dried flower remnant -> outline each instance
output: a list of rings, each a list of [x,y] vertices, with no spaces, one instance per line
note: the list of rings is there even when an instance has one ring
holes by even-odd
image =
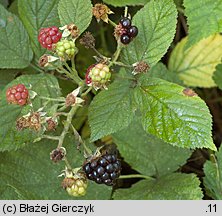
[[[102,20],[107,23],[108,23],[109,20],[108,17],[109,14],[113,14],[113,13],[106,5],[98,3],[99,4],[95,4],[95,6],[94,6],[92,11],[93,13],[93,14],[99,23],[100,20]]]
[[[82,37],[80,40],[80,45],[81,43],[84,47],[85,45],[85,48],[89,49],[90,48],[94,48],[95,46],[95,39],[91,33],[92,32],[86,32]]]
[[[133,75],[135,75],[141,73],[146,73],[150,68],[150,67],[146,62],[142,61],[140,62],[136,62],[138,63],[133,64],[134,68],[133,73],[132,71]]]

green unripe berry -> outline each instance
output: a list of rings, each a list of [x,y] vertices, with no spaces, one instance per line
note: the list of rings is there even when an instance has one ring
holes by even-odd
[[[68,41],[63,44],[65,45],[63,45],[66,50],[70,49],[71,46],[69,42]]]
[[[56,46],[55,50],[58,56],[64,59],[69,59],[74,56],[75,52],[75,43],[72,41],[70,41],[66,39],[64,40],[63,40],[57,43]]]
[[[86,190],[88,185],[87,184],[87,180],[83,178],[67,177],[63,180],[62,185],[65,190],[66,188],[67,193],[72,196],[78,197],[79,196],[84,196],[86,194]]]
[[[102,70],[103,71],[100,71],[99,75],[102,79],[106,78],[106,71]]]
[[[111,76],[111,73],[109,68],[106,64],[98,63],[89,71],[89,77],[91,78],[92,82],[92,86],[96,89],[102,88],[106,88],[106,83],[110,80]]]

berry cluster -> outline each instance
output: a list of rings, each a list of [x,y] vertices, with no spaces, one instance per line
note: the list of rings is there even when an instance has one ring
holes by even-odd
[[[111,76],[111,73],[109,67],[105,64],[100,63],[92,65],[87,69],[86,76],[86,84],[88,85],[92,85],[96,90],[102,88],[106,88],[106,83],[110,80]]]
[[[106,154],[102,156],[97,158],[92,159],[91,161],[86,163],[83,167],[83,169],[86,174],[87,178],[99,184],[105,184],[109,186],[115,184],[116,179],[120,176],[121,168],[121,164],[120,162],[115,155],[111,154]]]
[[[65,39],[65,40],[60,41],[56,44],[56,48],[55,49],[57,50],[55,50],[58,56],[65,59],[67,58],[69,59],[74,56],[75,52],[75,45],[73,41],[72,40],[70,41]]]
[[[69,195],[77,197],[80,196],[84,196],[86,193],[87,185],[87,181],[83,178],[70,177],[66,177],[63,181],[62,183],[62,187],[66,190]]]
[[[131,19],[127,18],[128,17],[123,17],[123,19],[122,17],[120,21],[121,29],[121,33],[120,37],[121,43],[125,44],[129,44],[132,40],[134,38],[138,35],[138,28],[136,26],[132,26],[131,23]]]
[[[54,44],[55,44],[61,39],[62,35],[62,34],[57,27],[53,26],[53,27],[46,28],[42,28],[39,33],[38,38],[39,43],[40,41],[41,46],[49,50],[51,50],[52,49]]]
[[[7,89],[6,94],[6,98],[8,102],[9,103],[16,104],[22,106],[26,104],[27,104],[29,96],[29,93],[25,86],[23,84],[20,84],[16,85],[12,87]]]

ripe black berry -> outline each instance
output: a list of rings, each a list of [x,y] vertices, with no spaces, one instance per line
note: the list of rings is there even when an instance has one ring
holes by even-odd
[[[138,28],[136,26],[132,26],[128,29],[127,33],[129,36],[133,38],[137,36],[138,34]]]
[[[127,34],[123,34],[122,36],[121,34],[121,42],[126,45],[127,44],[129,44],[131,40],[131,39]]]
[[[91,173],[91,169],[89,164],[88,163],[85,167],[85,171],[87,174]]]
[[[125,17],[121,18],[120,22],[123,27],[125,28],[129,28],[131,25],[131,20],[129,18]]]
[[[104,168],[99,166],[96,171],[97,171],[97,172],[100,176],[104,174],[105,170]]]
[[[83,169],[86,174],[87,178],[94,181],[99,184],[105,184],[109,186],[114,185],[116,180],[120,175],[121,168],[121,164],[120,162],[115,155],[110,154],[107,154],[103,155],[101,157],[95,158],[83,165]]]
[[[110,164],[106,166],[106,169],[108,173],[112,173],[114,170],[114,168],[112,164]]]
[[[105,166],[108,165],[109,162],[104,158],[100,160],[99,163],[101,166]]]

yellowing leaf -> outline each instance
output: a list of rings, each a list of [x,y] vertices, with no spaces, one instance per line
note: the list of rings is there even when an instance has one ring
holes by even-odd
[[[220,63],[222,56],[222,36],[218,34],[215,35],[211,36],[206,39],[202,40],[198,43],[190,48],[186,50],[185,46],[187,42],[187,37],[177,44],[176,48],[172,52],[169,62],[169,70],[170,70],[179,74],[180,79],[182,79],[184,83],[189,86],[200,87],[210,87],[217,86],[213,80],[212,76],[215,69],[216,65]]]

